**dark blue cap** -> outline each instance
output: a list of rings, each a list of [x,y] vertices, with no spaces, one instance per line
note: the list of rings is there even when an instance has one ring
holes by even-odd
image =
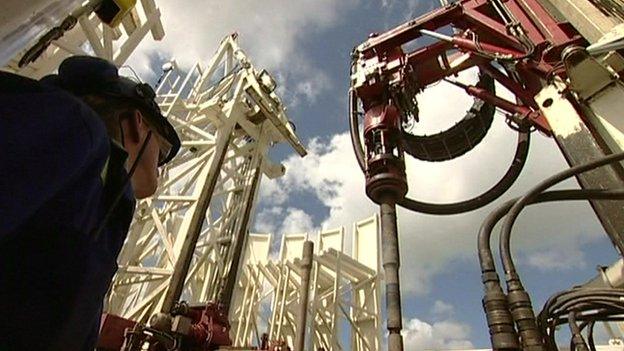
[[[173,127],[162,114],[159,107],[154,100],[155,94],[152,88],[147,84],[134,81],[128,78],[119,76],[117,67],[105,59],[88,56],[73,56],[66,59],[60,64],[57,75],[43,77],[42,82],[55,85],[78,96],[83,96],[91,94],[96,94],[126,100],[141,110],[152,130],[166,140],[171,145],[161,159],[161,165],[171,160],[177,153],[180,147],[180,140]]]
[[[58,72],[58,79],[57,83],[64,89],[68,90],[77,95],[84,95],[104,92],[106,86],[117,81],[119,76],[117,67],[108,61],[102,58],[86,56],[73,56],[64,60],[59,67]]]

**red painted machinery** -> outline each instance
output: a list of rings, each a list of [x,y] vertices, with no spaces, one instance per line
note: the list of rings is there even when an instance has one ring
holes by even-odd
[[[535,0],[464,0],[433,11],[382,34],[372,34],[368,40],[356,48],[353,54],[351,107],[352,119],[356,119],[359,100],[364,111],[364,132],[367,155],[356,149],[361,167],[367,171],[367,192],[375,202],[380,202],[379,194],[385,192],[396,193],[399,205],[423,212],[434,212],[438,210],[404,198],[405,188],[401,168],[403,152],[426,161],[443,161],[459,156],[473,148],[484,136],[491,123],[495,107],[507,113],[508,123],[521,132],[533,127],[548,135],[549,126],[537,107],[532,97],[543,87],[543,82],[554,75],[563,75],[561,54],[566,47],[585,44],[584,39],[566,22],[558,22]],[[419,121],[416,95],[431,84],[447,78],[471,67],[478,67],[482,78],[474,87],[452,82],[478,100],[464,120],[449,130],[432,136],[416,136],[405,132],[405,126]],[[516,101],[508,101],[495,95],[493,81],[497,82],[516,95]],[[450,212],[461,212],[478,207],[492,200],[492,195],[480,201],[477,206],[467,206]],[[414,44],[425,43],[409,51],[404,48]],[[380,183],[392,183],[379,191]],[[499,195],[504,191],[494,191]]]
[[[401,333],[402,323],[399,278],[399,251],[395,204],[416,212],[441,215],[462,213],[482,207],[495,200],[508,190],[520,174],[528,153],[529,133],[535,130],[551,136],[551,128],[534,98],[552,78],[566,78],[565,64],[574,60],[588,43],[569,23],[558,20],[536,0],[462,0],[433,11],[381,34],[374,33],[352,53],[350,104],[351,138],[359,165],[366,177],[366,192],[370,199],[380,205],[382,233],[383,264],[386,281],[386,305],[389,350],[403,350]],[[453,159],[471,150],[483,139],[491,125],[496,110],[504,112],[507,124],[518,132],[516,154],[508,170],[498,183],[480,195],[468,200],[447,204],[426,203],[406,197],[408,185],[405,169],[404,153],[425,161],[443,161]],[[539,333],[529,297],[515,277],[507,296],[503,294],[496,276],[486,272],[483,282],[490,287],[483,301],[494,349],[539,351],[545,349],[543,337]],[[448,130],[429,136],[410,134],[409,127],[420,120],[417,95],[428,86],[445,79],[476,99],[464,118]],[[479,81],[474,85],[468,85],[448,79],[469,68],[479,69]],[[515,102],[496,96],[495,83],[501,84],[515,96]],[[363,146],[360,140],[359,117],[363,117]]]
[[[222,346],[228,346],[232,344],[229,335],[230,326],[224,308],[216,303],[209,303],[204,306],[190,307],[183,303],[177,305],[171,314],[157,314],[152,317],[149,326],[141,324],[119,317],[107,314],[103,316],[100,336],[97,346],[98,350],[115,351],[119,350],[128,351],[143,350],[144,345],[149,345],[148,349],[152,351],[186,350],[191,351],[200,351],[215,350]]]

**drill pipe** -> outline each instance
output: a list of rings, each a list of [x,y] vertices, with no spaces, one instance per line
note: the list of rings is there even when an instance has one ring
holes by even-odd
[[[394,202],[388,201],[380,203],[382,239],[381,239],[383,264],[386,286],[387,328],[389,332],[388,339],[388,351],[403,351],[403,341],[401,333],[402,325],[401,302],[400,292],[399,273],[400,259],[396,215],[396,208]]]

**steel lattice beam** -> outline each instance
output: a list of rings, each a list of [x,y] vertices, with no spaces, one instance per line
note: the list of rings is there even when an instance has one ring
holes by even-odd
[[[120,268],[109,293],[106,306],[107,312],[143,322],[154,312],[170,309],[180,298],[192,304],[218,300],[229,276],[238,269],[238,258],[233,249],[246,235],[261,178],[260,173],[273,177],[283,175],[283,167],[272,163],[267,157],[268,148],[275,143],[287,141],[303,156],[305,151],[294,134],[279,99],[266,81],[268,73],[256,71],[236,42],[236,35],[225,37],[206,69],[197,64],[183,76],[175,68],[165,73],[157,90],[157,98],[162,110],[173,123],[182,141],[182,148],[179,154],[163,171],[161,185],[153,197],[140,203],[119,260]]]
[[[247,347],[258,345],[263,333],[267,333],[268,339],[275,345],[283,342],[293,347],[294,337],[301,328],[307,328],[306,349],[344,350],[365,351],[379,350],[381,346],[381,318],[380,303],[381,277],[378,273],[380,264],[379,241],[379,223],[377,215],[354,224],[351,254],[347,254],[344,245],[345,233],[344,228],[320,232],[315,243],[317,250],[313,257],[310,296],[309,302],[302,302],[300,287],[302,269],[300,263],[303,245],[307,238],[307,234],[291,234],[282,236],[280,255],[276,261],[268,258],[271,234],[254,234],[248,240],[244,251],[242,263],[234,293],[233,306],[229,315],[233,345],[237,347]],[[296,317],[302,303],[308,303],[308,318],[305,325],[301,326]]]

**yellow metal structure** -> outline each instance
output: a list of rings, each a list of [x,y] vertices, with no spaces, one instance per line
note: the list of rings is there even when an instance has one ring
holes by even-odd
[[[95,11],[98,16],[102,22],[108,25],[113,28],[119,25],[124,17],[133,9],[136,4],[136,0],[104,0]]]

